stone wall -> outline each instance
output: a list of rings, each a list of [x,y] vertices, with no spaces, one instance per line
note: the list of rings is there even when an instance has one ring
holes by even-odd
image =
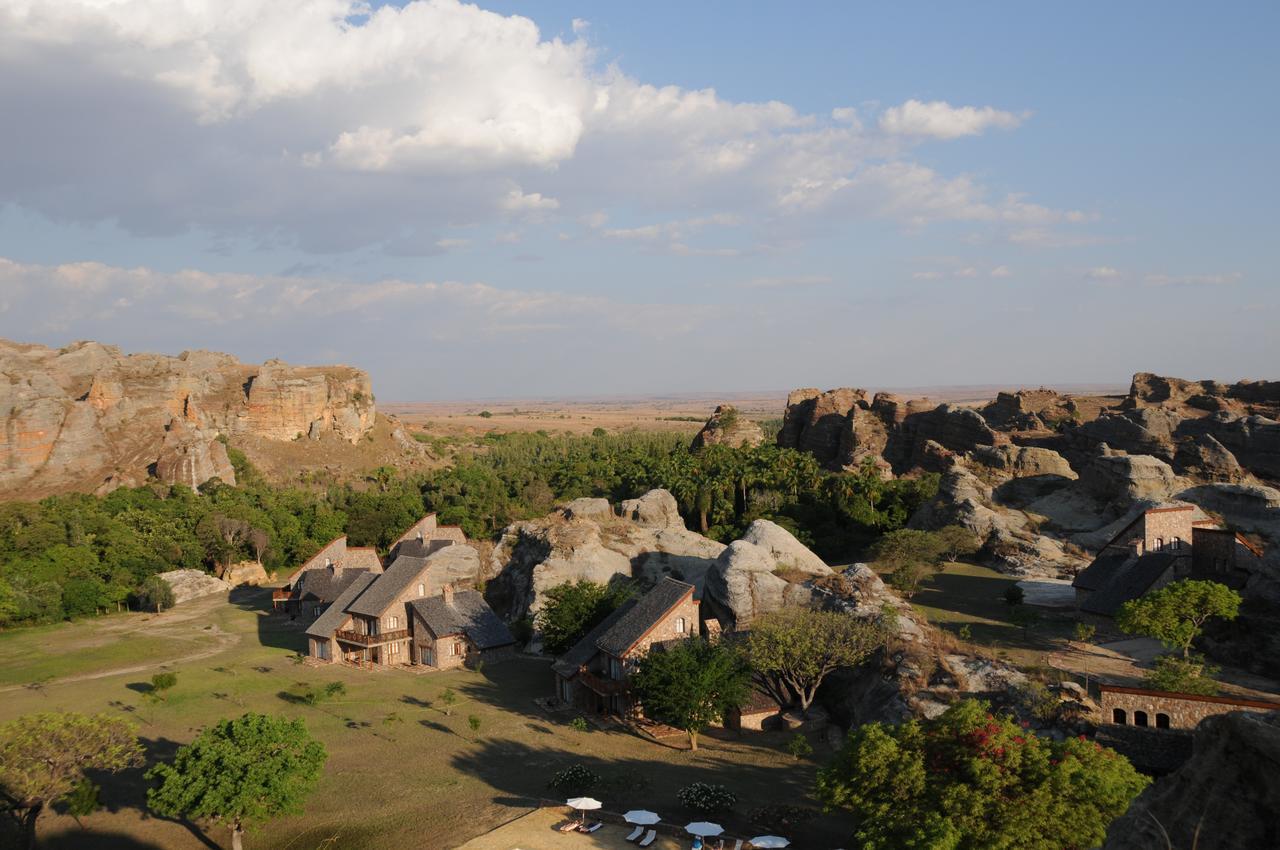
[[[1178,507],[1176,508],[1156,508],[1147,511],[1144,518],[1144,545],[1147,552],[1168,550],[1173,548],[1184,549],[1193,541],[1193,521],[1198,512],[1192,507]]]
[[[644,656],[655,643],[684,639],[697,634],[699,626],[699,603],[690,595],[678,605],[638,642],[628,655],[628,660]],[[683,631],[677,631],[677,624],[683,620]]]
[[[1234,711],[1250,711],[1263,712],[1280,710],[1280,704],[1252,700],[1180,694],[1108,685],[1101,685],[1101,716],[1104,724],[1140,726],[1178,730],[1193,730],[1204,718]],[[1120,716],[1116,712],[1123,712],[1123,723]]]

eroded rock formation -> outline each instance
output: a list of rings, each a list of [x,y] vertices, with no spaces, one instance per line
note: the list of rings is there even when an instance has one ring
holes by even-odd
[[[246,436],[278,441],[326,437],[357,443],[373,427],[375,412],[368,375],[346,366],[299,367],[272,360],[259,366],[244,364],[226,354],[191,350],[176,357],[150,354],[125,355],[118,348],[85,341],[58,350],[0,340],[0,495],[36,496],[65,490],[100,490],[145,480],[152,473],[167,482],[198,486],[213,476],[234,481],[226,451],[217,438]]]
[[[763,442],[764,436],[758,424],[742,415],[736,408],[730,405],[719,405],[703,427],[692,440],[691,447],[696,450],[704,446],[725,445],[736,448],[757,446]]]

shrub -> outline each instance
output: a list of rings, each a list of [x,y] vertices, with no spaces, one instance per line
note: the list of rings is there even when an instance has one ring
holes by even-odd
[[[548,787],[565,797],[579,796],[587,793],[597,786],[601,780],[600,776],[582,764],[574,764],[556,773],[548,783]]]
[[[1015,687],[1014,692],[1015,701],[1024,712],[1038,721],[1045,724],[1051,723],[1057,718],[1060,700],[1044,683],[1033,680],[1029,680]]]
[[[733,807],[737,800],[736,796],[723,785],[699,782],[695,782],[678,790],[676,795],[678,800],[687,807],[703,814],[709,814],[725,811]]]
[[[580,732],[586,732],[590,731],[590,726],[587,720],[582,717],[576,717],[568,723],[573,730]]]
[[[805,736],[800,733],[796,733],[788,742],[786,746],[787,752],[798,760],[813,754],[813,747]]]

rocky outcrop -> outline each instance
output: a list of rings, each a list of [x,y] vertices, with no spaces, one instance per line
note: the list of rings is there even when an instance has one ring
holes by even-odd
[[[236,478],[225,447],[216,434],[192,427],[180,419],[173,419],[166,428],[159,456],[154,466],[153,473],[156,478],[166,484],[181,484],[194,489],[216,477],[225,484],[235,486]]]
[[[1055,451],[1045,448],[1008,445],[978,447],[973,453],[974,460],[998,472],[1017,478],[1045,476],[1055,476],[1073,480],[1079,477],[1064,457]]]
[[[724,613],[739,629],[758,616],[785,606],[807,604],[813,599],[814,590],[804,583],[809,579],[832,576],[832,569],[784,529],[772,522],[762,519],[753,521],[742,538],[729,544],[707,574],[705,596],[718,613]]]
[[[1178,448],[1175,460],[1179,467],[1191,476],[1210,482],[1238,483],[1246,479],[1249,475],[1240,465],[1235,456],[1210,433],[1204,433],[1198,437],[1184,442]]]
[[[199,485],[214,475],[225,479],[231,469],[224,450],[213,444],[217,435],[253,437],[277,441],[329,437],[356,444],[372,429],[375,413],[368,375],[350,367],[296,367],[272,360],[260,366],[243,364],[229,355],[191,350],[176,357],[148,354],[124,355],[119,349],[89,341],[58,349],[0,341],[0,496],[21,493],[25,498],[67,490],[97,490],[106,482],[143,481],[152,470],[165,481]]]
[[[801,543],[789,532],[770,520],[758,519],[751,523],[741,539],[765,551],[772,562],[776,564],[778,569],[802,572],[814,576],[831,575],[831,569],[824,561]]]
[[[231,587],[246,586],[261,586],[268,582],[269,578],[262,563],[255,561],[244,561],[229,565],[221,570],[219,577]]]
[[[852,411],[857,407],[869,408],[865,389],[842,388],[825,391],[807,388],[794,391],[788,395],[783,424],[777,439],[777,446],[800,450],[814,455],[820,463],[829,468],[841,468],[845,463],[840,449],[849,426],[847,421]]]
[[[639,498],[622,502],[615,516],[603,499],[579,499],[565,504],[544,518],[515,523],[504,529],[490,559],[488,574],[493,577],[485,590],[492,606],[511,620],[539,611],[547,589],[582,579],[604,584],[619,578],[655,582],[668,575],[702,588],[706,574],[726,546],[687,529],[679,515],[675,501],[668,491],[653,490]]]
[[[1043,387],[1035,390],[1019,390],[1015,392],[1000,391],[995,399],[980,410],[985,421],[994,428],[1006,431],[1031,431],[1053,426],[1060,422],[1072,420],[1079,414],[1075,404],[1070,398]]]
[[[196,569],[182,569],[160,573],[158,577],[169,584],[174,594],[175,603],[179,604],[197,598],[214,594],[226,594],[232,586],[220,579]]]
[[[1155,847],[1194,848],[1201,850],[1229,850],[1280,847],[1280,781],[1280,711],[1267,714],[1238,712],[1206,718],[1195,731],[1193,757],[1175,772],[1155,782],[1135,800],[1128,811],[1109,826],[1103,850],[1148,850]]]
[[[703,427],[693,439],[691,445],[693,450],[712,445],[726,445],[734,448],[753,447],[761,444],[764,440],[764,436],[758,424],[742,415],[738,409],[730,405],[719,405]]]
[[[1101,503],[1118,507],[1123,509],[1133,502],[1141,500],[1163,500],[1169,498],[1177,487],[1178,481],[1171,466],[1158,458],[1146,455],[1131,455],[1103,450],[1103,454],[1097,456],[1081,471],[1080,482],[1089,493]]]

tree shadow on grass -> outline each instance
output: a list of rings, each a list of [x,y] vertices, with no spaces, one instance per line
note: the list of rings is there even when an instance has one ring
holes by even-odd
[[[305,633],[305,623],[301,619],[291,620],[287,614],[273,612],[271,601],[271,589],[245,586],[231,589],[228,600],[239,609],[255,613],[259,644],[263,646],[290,650],[299,653],[305,653],[307,649],[307,641]]]
[[[114,832],[107,832],[91,829],[84,830],[72,829],[55,834],[41,833],[38,846],[45,850],[83,850],[90,847],[96,850],[164,850],[162,845],[142,840],[124,833]],[[19,846],[5,844],[1,846]]]
[[[144,752],[143,766],[112,773],[89,771],[85,776],[102,787],[99,797],[103,809],[114,813],[128,809],[138,810],[144,817],[174,823],[183,827],[206,846],[215,850],[220,850],[220,845],[208,837],[199,826],[186,819],[162,817],[150,811],[147,805],[146,794],[150,784],[145,777],[147,770],[158,762],[171,762],[180,746],[177,742],[164,738],[154,739],[140,738],[139,742]],[[92,844],[81,838],[80,842],[63,845],[69,847],[111,847],[118,846],[98,842],[95,834]],[[122,848],[152,846],[148,844],[137,843],[132,844],[118,844]],[[42,846],[60,846],[41,841]]]
[[[413,706],[421,708],[431,708],[431,702],[420,698],[409,695],[405,695],[400,698],[400,702]]]

